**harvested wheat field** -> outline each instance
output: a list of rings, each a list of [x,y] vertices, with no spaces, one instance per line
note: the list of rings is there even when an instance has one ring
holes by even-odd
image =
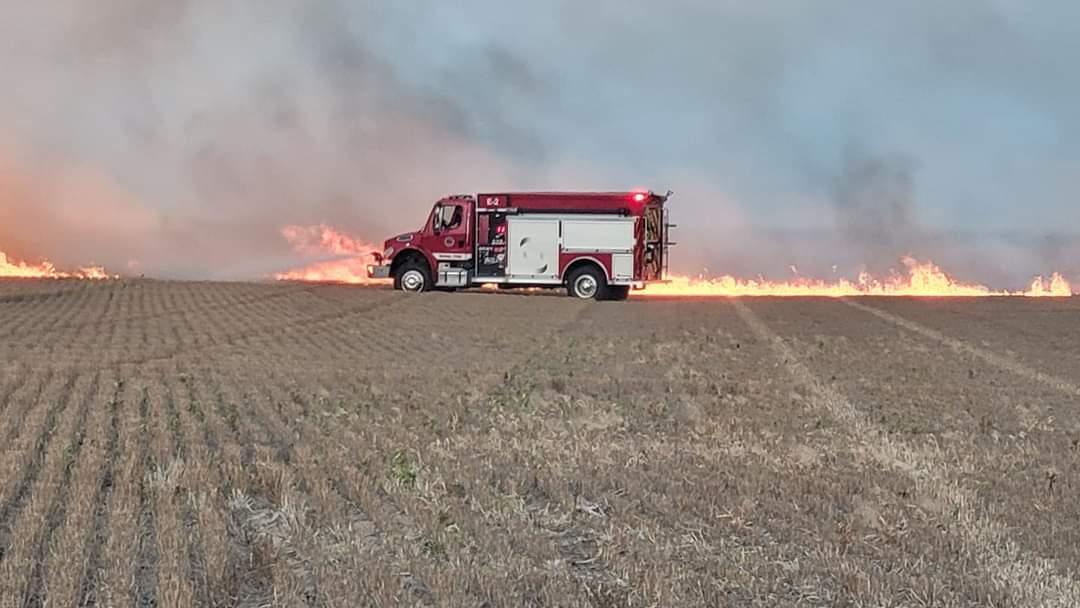
[[[1080,299],[652,299],[600,304],[555,297],[486,293],[408,295],[387,290],[314,285],[123,282],[0,282],[0,594],[4,606],[818,606],[1080,606]]]

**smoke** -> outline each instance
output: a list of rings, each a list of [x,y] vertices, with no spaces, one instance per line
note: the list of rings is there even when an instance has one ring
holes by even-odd
[[[0,250],[31,261],[46,256],[61,265],[100,264],[162,277],[257,278],[296,266],[306,259],[282,235],[283,226],[329,225],[368,243],[417,226],[440,195],[504,189],[673,188],[672,217],[680,226],[673,270],[789,276],[791,266],[818,276],[891,266],[906,252],[931,259],[972,279],[1013,286],[1040,272],[1080,273],[1080,240],[1066,230],[1080,220],[1075,174],[1080,160],[1080,82],[1070,61],[1080,49],[1070,25],[1080,14],[1075,4],[1054,0],[1031,12],[1006,1],[962,0],[944,5],[830,0],[808,4],[678,0],[664,5],[595,1],[529,6],[472,0],[455,7],[436,2],[192,0],[165,3],[107,0],[93,3],[28,3],[12,9],[0,26],[0,68],[8,85],[0,99]]]
[[[838,225],[848,243],[856,247],[861,255],[871,267],[894,263],[897,258],[913,250],[922,238],[922,228],[917,216],[917,209],[914,198],[912,170],[907,159],[863,158],[851,159],[836,181],[834,199],[836,205]]]
[[[61,264],[90,260],[123,269],[133,259],[143,271],[160,276],[231,278],[259,277],[297,262],[297,256],[280,231],[285,224],[327,223],[374,240],[405,222],[419,223],[424,209],[445,192],[468,191],[480,182],[510,184],[507,165],[470,135],[469,113],[443,97],[407,87],[363,45],[363,33],[378,24],[362,22],[355,32],[343,3],[303,7],[287,2],[191,2],[153,9],[142,3],[113,0],[104,6],[25,9],[27,20],[39,27],[15,36],[37,50],[0,58],[0,66],[26,83],[0,104],[0,131],[6,135],[4,149],[13,160],[4,164],[0,244],[21,256],[48,255]]]
[[[50,258],[65,262],[71,267],[98,263],[97,255],[115,267],[121,268],[129,261],[113,253],[104,253],[115,249],[115,243],[135,244],[155,232],[154,212],[140,204],[114,182],[89,167],[72,164],[53,170],[36,170],[11,158],[0,156],[0,250],[24,260],[35,261],[47,252]]]

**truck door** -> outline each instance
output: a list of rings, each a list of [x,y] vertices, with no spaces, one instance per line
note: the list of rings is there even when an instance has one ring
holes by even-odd
[[[459,261],[470,260],[472,252],[470,223],[471,215],[471,204],[467,201],[456,201],[439,202],[432,215],[432,223],[429,230],[425,231],[424,246],[437,260],[448,260]]]
[[[430,224],[424,232],[423,245],[436,261],[436,267],[432,270],[436,284],[457,287],[467,285],[468,271],[473,268],[472,241],[472,202],[468,200],[444,200],[436,205],[433,211]]]

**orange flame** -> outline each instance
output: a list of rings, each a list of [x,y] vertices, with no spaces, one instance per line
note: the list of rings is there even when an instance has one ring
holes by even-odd
[[[1068,281],[1056,272],[1048,280],[1037,276],[1025,291],[994,290],[983,285],[968,283],[956,279],[931,262],[921,262],[911,257],[904,257],[903,262],[907,270],[905,274],[891,276],[886,279],[878,279],[862,272],[856,280],[840,279],[835,281],[801,278],[785,281],[741,279],[727,275],[716,278],[693,278],[685,276],[674,276],[669,283],[652,284],[634,294],[644,296],[684,296],[688,297],[747,296],[801,296],[838,297],[868,295],[879,296],[979,297],[984,296],[1069,297],[1074,293]]]
[[[101,267],[86,267],[74,272],[58,271],[50,261],[44,261],[38,264],[31,264],[21,261],[11,261],[4,252],[0,251],[0,278],[37,278],[60,279],[70,278],[98,280],[117,278],[117,275],[110,275]]]
[[[907,271],[901,274],[893,273],[883,280],[862,272],[855,280],[841,279],[831,281],[799,277],[784,281],[774,281],[737,278],[729,275],[712,278],[704,277],[675,276],[665,283],[650,284],[645,289],[633,292],[635,296],[723,297],[728,296],[806,296],[810,297],[883,296],[969,297],[998,296],[1048,297],[1068,297],[1074,294],[1071,284],[1060,273],[1053,273],[1048,279],[1040,276],[1033,279],[1025,291],[995,290],[983,285],[958,280],[933,263],[920,261],[910,256],[901,259]],[[286,226],[281,233],[297,252],[307,255],[329,255],[343,258],[315,263],[307,267],[275,274],[277,280],[358,284],[381,284],[387,281],[368,279],[366,271],[368,256],[378,248],[348,236],[326,225],[309,226]],[[497,290],[497,285],[481,285],[483,290]],[[797,267],[791,266],[791,271],[797,275]]]
[[[366,270],[369,255],[380,249],[348,236],[326,225],[302,226],[291,225],[282,229],[281,233],[297,253],[308,255],[328,255],[343,258],[315,263],[306,267],[275,274],[274,279],[286,281],[321,282],[355,284],[380,284],[386,281],[369,279]]]
[[[365,255],[378,249],[373,246],[348,236],[326,225],[302,226],[291,225],[284,228],[280,231],[296,252],[311,255]]]

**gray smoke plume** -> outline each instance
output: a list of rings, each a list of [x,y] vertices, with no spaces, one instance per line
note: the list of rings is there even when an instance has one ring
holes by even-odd
[[[836,182],[834,198],[837,212],[837,223],[846,241],[857,249],[866,263],[876,270],[882,264],[894,264],[900,256],[916,251],[922,237],[922,229],[917,217],[917,207],[914,199],[912,170],[905,159],[856,158],[851,160]]]

